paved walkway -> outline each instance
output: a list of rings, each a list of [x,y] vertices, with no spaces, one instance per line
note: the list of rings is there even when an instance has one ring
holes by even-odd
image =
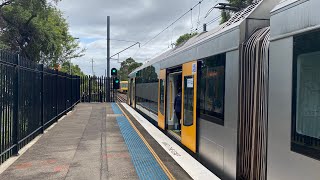
[[[67,116],[41,137],[38,142],[34,145],[13,164],[5,171],[0,175],[0,179],[11,180],[65,179],[69,179],[84,180],[88,179],[92,180],[105,179],[139,179],[134,167],[127,147],[121,134],[110,104],[79,104],[72,113]]]

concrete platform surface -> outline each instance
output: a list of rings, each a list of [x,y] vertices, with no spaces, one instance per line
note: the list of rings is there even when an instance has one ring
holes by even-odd
[[[6,169],[0,166],[0,170],[5,169],[0,175],[0,180],[88,180],[101,180],[108,179],[113,180],[130,179],[140,179],[144,180],[155,179],[167,180],[182,179],[191,179],[187,172],[173,159],[123,107],[114,103],[83,103],[76,106],[75,109],[44,134],[23,154]]]
[[[127,147],[122,136],[118,126],[110,104],[80,104],[75,107],[73,112],[67,116],[46,133],[29,149],[16,161],[0,175],[0,180],[21,180],[68,179],[84,180],[115,179],[139,179],[134,167]]]

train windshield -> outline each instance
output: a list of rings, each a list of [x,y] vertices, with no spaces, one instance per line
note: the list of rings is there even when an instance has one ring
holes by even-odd
[[[128,88],[128,84],[126,83],[121,83],[121,88]]]

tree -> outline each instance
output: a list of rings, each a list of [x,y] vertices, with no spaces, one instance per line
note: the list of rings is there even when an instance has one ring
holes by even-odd
[[[187,33],[183,35],[180,36],[176,41],[175,45],[176,47],[187,41],[193,37],[199,34],[196,32],[194,33]]]
[[[127,59],[121,63],[121,67],[120,68],[119,73],[121,80],[125,81],[128,80],[128,76],[132,71],[141,66],[142,66],[142,63],[137,63],[134,59],[130,57],[130,58]]]
[[[73,63],[68,62],[64,62],[62,65],[60,70],[61,72],[70,73],[70,64],[71,66],[71,71],[72,75],[76,75],[81,77],[86,75],[82,72],[82,71],[78,65],[74,65]]]
[[[11,51],[20,52],[21,55],[35,62],[42,62],[48,66],[52,66],[57,63],[61,64],[73,58],[83,56],[84,50],[79,48],[79,43],[75,38],[70,35],[68,25],[61,12],[57,9],[55,5],[50,3],[45,0],[2,0],[2,4],[0,4],[0,47]],[[56,3],[61,0],[55,0],[51,1]]]
[[[251,4],[252,4],[254,0],[227,0],[229,4],[233,7],[236,7],[236,9],[232,10],[222,10],[221,13],[221,19],[220,24],[222,24],[227,21],[231,18],[232,13],[235,13],[245,8]]]

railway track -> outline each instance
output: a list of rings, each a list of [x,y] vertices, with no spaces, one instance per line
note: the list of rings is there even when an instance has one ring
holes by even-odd
[[[127,100],[127,95],[125,94],[118,93],[117,96],[117,101],[120,102],[126,102]]]

